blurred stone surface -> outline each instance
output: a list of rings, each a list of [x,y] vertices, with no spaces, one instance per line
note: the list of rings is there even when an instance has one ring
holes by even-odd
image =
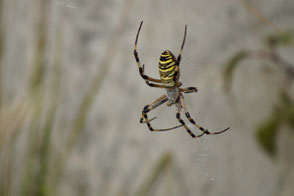
[[[168,152],[172,153],[172,165],[177,168],[178,174],[172,170],[161,178],[151,194],[156,195],[196,195],[243,196],[254,195],[265,196],[278,195],[284,186],[285,163],[293,159],[282,158],[280,163],[272,161],[259,147],[255,138],[255,128],[269,113],[277,98],[278,89],[285,77],[270,62],[255,60],[245,60],[237,70],[233,80],[232,91],[234,98],[223,93],[221,73],[224,63],[239,49],[256,49],[261,47],[264,36],[275,31],[272,27],[262,22],[242,5],[241,1],[231,0],[213,0],[209,1],[191,0],[175,1],[95,0],[52,0],[48,3],[47,32],[47,53],[45,61],[50,65],[56,45],[56,38],[61,35],[62,55],[62,96],[61,115],[67,123],[71,120],[85,94],[90,88],[96,74],[101,68],[101,61],[107,55],[108,71],[89,114],[86,126],[70,159],[59,188],[61,195],[132,195],[142,183],[163,153]],[[138,43],[138,53],[148,75],[158,77],[157,69],[159,56],[162,51],[168,49],[177,54],[183,38],[184,26],[188,25],[187,37],[181,64],[181,79],[184,87],[195,86],[199,89],[198,93],[185,95],[189,110],[197,122],[208,129],[218,131],[230,125],[230,130],[223,134],[215,136],[206,136],[201,139],[194,139],[182,128],[170,132],[158,133],[150,133],[146,125],[139,124],[140,115],[143,107],[163,94],[165,90],[149,88],[140,77],[133,54],[135,36],[141,20],[144,21]],[[22,93],[26,85],[33,53],[34,36],[38,14],[38,1],[6,0],[4,6],[5,26],[7,34],[3,69],[7,101]],[[257,9],[282,29],[289,29],[294,27],[294,0],[262,0],[257,2],[250,1]],[[149,114],[158,117],[153,123],[154,127],[169,127],[177,124],[174,107],[169,108],[164,105]],[[111,55],[105,54],[113,38]],[[266,66],[270,71],[264,71]]]

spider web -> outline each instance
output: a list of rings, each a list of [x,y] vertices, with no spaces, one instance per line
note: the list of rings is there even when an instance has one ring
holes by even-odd
[[[199,173],[202,177],[203,176],[208,179],[211,183],[215,182],[215,178],[210,174],[209,169],[205,166],[208,164],[206,164],[208,157],[207,155],[209,154],[209,146],[206,144],[205,139],[205,134],[204,137],[202,137],[198,138],[199,142],[200,142],[201,146],[200,150],[198,151],[195,157],[196,166],[198,167]],[[186,123],[186,124],[191,131],[195,133],[199,132],[199,131],[194,125],[189,122]],[[194,113],[192,109],[191,111],[192,115]]]

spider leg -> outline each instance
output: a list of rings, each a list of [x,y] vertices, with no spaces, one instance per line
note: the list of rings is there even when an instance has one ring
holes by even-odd
[[[178,101],[177,105],[177,109],[178,109],[176,116],[176,117],[181,124],[183,125],[186,130],[191,136],[193,138],[198,138],[204,135],[206,133],[204,132],[201,134],[197,135],[193,134],[191,130],[189,129],[185,123],[181,118],[180,111],[181,113],[181,108],[182,108],[180,103]]]
[[[145,80],[146,84],[150,86],[151,87],[165,88],[165,86],[158,84],[154,84],[157,83],[161,83],[161,81],[160,79],[156,79],[148,76],[144,74],[144,63],[142,67],[140,62],[137,50],[137,44],[138,38],[143,22],[144,21],[141,21],[140,26],[137,33],[135,42],[134,47],[134,56],[136,60],[139,70],[139,72],[142,78]],[[151,82],[155,82],[156,83],[151,83]]]
[[[162,129],[153,129],[153,128],[150,123],[151,120],[148,119],[147,113],[159,106],[168,101],[168,99],[166,95],[163,95],[163,96],[157,99],[149,105],[146,105],[143,109],[142,113],[142,117],[140,119],[140,123],[146,123],[150,131],[166,131],[170,130],[175,129],[182,126],[183,125],[180,125],[168,128]],[[144,120],[145,118],[145,122]]]
[[[178,66],[180,64],[182,52],[183,50],[186,38],[187,26],[188,25],[185,25],[185,29],[183,41],[181,47],[180,53],[177,58]]]
[[[143,117],[140,118],[140,123],[146,123],[146,119],[145,121]],[[158,117],[154,117],[150,119],[149,118],[149,122],[150,122],[156,119]]]
[[[143,112],[147,106],[150,107],[152,107],[148,112],[153,109],[166,102],[166,100],[164,100],[166,97],[166,95],[165,95],[161,96],[161,97],[157,99],[149,105],[147,105],[143,108]],[[140,119],[140,123],[142,124],[143,123],[147,123],[146,119],[145,121],[143,116],[143,114]],[[158,117],[154,117],[150,119],[148,119],[148,122],[150,122]]]
[[[180,88],[180,92],[189,93],[194,93],[195,91],[195,93],[199,90],[195,87],[190,87],[186,88],[182,89],[184,88]]]
[[[180,71],[179,67],[181,59],[182,53],[184,46],[186,38],[187,30],[187,25],[185,25],[185,29],[183,41],[182,43],[180,52],[177,58],[177,62],[176,64],[174,76],[174,81],[175,79],[176,84],[178,84],[177,86],[181,86],[178,83],[180,82],[178,82],[180,75]]]
[[[161,84],[151,83],[147,80],[145,80],[146,84],[151,87],[164,88],[166,88],[166,86],[160,85]]]
[[[188,111],[187,110],[186,106],[184,102],[184,99],[182,95],[180,95],[179,100],[180,98],[180,103],[181,107],[183,107],[185,114],[189,121],[200,130],[204,133],[208,135],[215,135],[220,134],[228,130],[230,127],[227,128],[221,131],[215,132],[209,132],[208,129],[205,129],[193,120],[190,115]]]

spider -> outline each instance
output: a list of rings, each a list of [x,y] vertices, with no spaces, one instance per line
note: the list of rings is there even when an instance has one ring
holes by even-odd
[[[181,88],[179,87],[183,84],[179,81],[180,75],[180,69],[179,69],[182,53],[186,38],[187,26],[185,24],[185,29],[184,36],[180,52],[177,58],[169,50],[165,50],[161,55],[159,61],[159,71],[160,79],[156,79],[145,75],[144,68],[144,63],[142,66],[139,59],[137,49],[137,44],[138,38],[143,22],[141,21],[136,37],[134,48],[134,56],[138,66],[139,72],[141,76],[149,87],[166,88],[166,94],[160,97],[150,104],[145,106],[143,109],[141,118],[140,119],[140,123],[146,123],[150,131],[166,131],[175,129],[183,126],[192,138],[197,138],[203,136],[204,134],[211,135],[221,134],[229,129],[229,127],[221,131],[215,132],[211,132],[201,126],[193,120],[188,111],[185,104],[184,99],[183,93],[195,93],[199,90],[195,87]],[[151,126],[150,122],[156,118],[148,119],[147,113],[161,105],[167,102],[167,106],[175,105],[177,109],[176,117],[180,124],[180,125],[168,128],[162,129],[155,129]],[[203,133],[196,135],[190,130],[181,117],[181,109],[183,108],[185,115],[190,122],[199,129]]]

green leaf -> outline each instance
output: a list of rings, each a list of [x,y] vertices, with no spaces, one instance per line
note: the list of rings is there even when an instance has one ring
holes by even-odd
[[[276,118],[271,118],[266,120],[258,127],[257,132],[257,138],[258,142],[266,153],[272,157],[274,157],[276,153],[276,137],[278,130],[280,122],[280,120]]]

